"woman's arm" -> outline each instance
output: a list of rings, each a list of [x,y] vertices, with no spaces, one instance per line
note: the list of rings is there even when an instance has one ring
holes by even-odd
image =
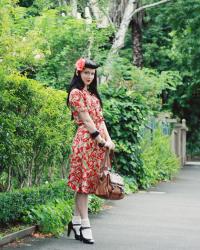
[[[109,149],[114,150],[115,149],[115,145],[112,140],[108,132],[105,122],[103,120],[103,126],[106,137],[106,145],[107,145]]]
[[[97,129],[92,119],[87,111],[82,111],[78,113],[79,117],[83,122],[86,128],[89,132],[91,134],[95,132],[96,130],[97,132]],[[99,143],[105,143],[106,141],[102,138],[100,134],[94,139]]]
[[[107,129],[105,122],[103,120],[103,126],[106,137],[106,141],[112,141]]]
[[[92,119],[87,111],[82,111],[78,113],[79,117],[83,122],[85,126],[88,130],[90,134],[91,134],[97,131],[97,129]],[[105,131],[106,137],[106,141],[102,138],[100,134],[94,139],[99,143],[103,145],[110,150],[114,150],[115,146],[110,137],[106,127],[105,122],[102,122],[105,124],[103,124]]]

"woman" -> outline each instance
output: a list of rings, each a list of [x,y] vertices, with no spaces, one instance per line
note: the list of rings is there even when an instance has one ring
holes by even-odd
[[[94,194],[97,186],[99,175],[100,167],[105,155],[106,150],[113,150],[115,146],[110,137],[105,124],[102,112],[102,102],[97,89],[97,75],[96,70],[98,66],[96,63],[88,59],[80,58],[76,63],[76,68],[75,73],[68,91],[67,105],[70,107],[73,118],[78,126],[77,132],[73,141],[72,149],[72,153],[70,156],[70,169],[68,185],[75,191],[75,205],[74,216],[68,226],[68,237],[70,233],[72,229],[75,236],[75,239],[83,241],[84,243],[93,244],[94,242],[88,216],[88,194]]]

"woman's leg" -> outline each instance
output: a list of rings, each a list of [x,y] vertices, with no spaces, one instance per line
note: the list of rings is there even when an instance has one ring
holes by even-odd
[[[74,214],[72,218],[73,229],[75,230],[77,235],[80,236],[81,219],[80,212],[77,205],[77,194],[75,194],[75,203],[74,210]]]
[[[76,192],[75,199],[75,212],[76,214],[81,216],[81,219],[85,219],[88,218],[88,196],[87,194],[77,193]]]
[[[80,216],[80,213],[77,202],[77,193],[75,193],[75,203],[74,212],[74,216]]]
[[[90,226],[90,222],[88,216],[88,194],[76,193],[75,202],[76,200],[76,210],[80,213],[81,219],[81,223],[82,229],[83,227],[82,233],[84,238],[87,239],[93,240],[92,232]],[[87,228],[88,229],[83,229],[85,228]]]
[[[73,227],[76,231],[78,235],[81,227],[76,224],[81,224],[81,219],[88,219],[88,195],[79,193],[76,193],[75,196],[75,200],[74,215],[72,219],[72,223],[75,225]]]

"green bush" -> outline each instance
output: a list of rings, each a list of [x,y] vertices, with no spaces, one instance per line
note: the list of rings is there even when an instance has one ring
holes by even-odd
[[[29,188],[25,188],[9,192],[0,193],[0,206],[1,210],[0,217],[0,224],[12,223],[12,222],[20,220],[26,211],[30,210],[36,205],[41,204],[45,204],[56,199],[63,199],[67,200],[73,198],[73,193],[66,185],[65,181],[64,180],[49,184],[43,185],[39,187]]]
[[[65,102],[66,98],[66,92],[55,90],[51,88],[46,88],[37,82],[17,75],[5,76],[5,72],[0,72],[0,162],[0,180],[5,190],[15,188],[27,186],[38,185],[47,181],[53,181],[61,177],[65,179],[66,171],[65,171],[71,146],[72,136],[74,132],[74,127],[71,122],[71,116],[69,110],[67,110]]]
[[[45,233],[51,233],[56,236],[58,236],[64,232],[66,224],[71,220],[72,216],[72,212],[73,200],[63,200],[59,199],[52,202],[48,202],[47,204],[43,205],[38,205],[33,208],[32,208],[26,212],[26,214],[23,218],[23,220],[27,223],[37,224],[39,227],[39,231]]]
[[[48,86],[52,86],[58,89],[65,89],[71,80],[75,62],[79,57],[83,56],[87,57],[90,52],[92,57],[98,62],[102,62],[106,57],[107,52],[104,48],[105,44],[108,47],[109,37],[112,33],[112,28],[98,29],[97,28],[96,24],[86,25],[84,20],[79,20],[67,17],[58,17],[58,10],[53,11],[48,11],[41,17],[41,21],[37,23],[36,30],[38,29],[42,31],[41,35],[42,34],[46,35],[41,37],[48,42],[49,53],[47,53],[43,64],[40,64],[37,68],[36,79],[41,81],[48,85]],[[92,38],[92,46],[90,46],[91,40]]]
[[[140,157],[140,147],[139,143],[140,135],[141,128],[143,127],[148,110],[145,100],[140,94],[136,94],[129,90],[125,87],[119,87],[117,88],[111,85],[103,85],[101,88],[104,106],[104,114],[109,133],[110,133],[111,137],[116,144],[116,155],[117,165],[119,165],[119,170],[121,174],[134,177],[137,181],[137,175],[138,170],[142,167],[142,163]]]
[[[163,105],[161,100],[161,96],[164,90],[168,90],[175,91],[177,86],[182,84],[182,79],[178,71],[164,71],[160,72],[155,69],[147,68],[143,67],[142,69],[132,65],[132,59],[129,60],[127,54],[123,57],[115,56],[112,64],[109,68],[109,76],[112,75],[111,82],[116,86],[124,86],[138,94],[142,95],[145,99],[145,101],[152,113],[152,110],[156,114],[161,111]]]
[[[33,1],[33,5],[28,8],[21,7],[14,1],[4,0],[0,2],[0,32],[1,38],[0,45],[0,58],[4,61],[0,63],[8,72],[19,72],[27,75],[27,77],[41,81],[46,85],[54,87],[58,89],[65,89],[66,85],[70,83],[75,62],[78,57],[91,55],[97,62],[101,62],[105,60],[110,45],[109,40],[114,30],[110,27],[102,29],[97,28],[97,24],[94,22],[91,24],[86,24],[85,20],[70,17],[71,13],[69,5],[57,6],[56,1]],[[60,14],[65,12],[65,16]],[[22,6],[27,6],[27,2],[26,4]]]
[[[72,217],[72,212],[74,204],[74,199],[65,200],[59,199],[54,200],[56,201],[46,203],[46,204],[42,205],[38,205],[26,211],[24,216],[23,217],[23,221],[26,223],[33,224],[37,224],[39,227],[39,231],[45,233],[51,233],[56,236],[58,236],[64,232],[67,222],[68,224]],[[98,213],[101,209],[104,202],[103,200],[93,195],[89,195],[89,212],[93,214],[94,214]]]
[[[104,203],[104,200],[94,195],[90,195],[89,197],[89,201],[88,208],[89,212],[93,214],[96,214],[101,210]]]
[[[180,166],[180,161],[171,150],[170,144],[170,140],[169,136],[163,135],[160,129],[156,129],[153,134],[153,139],[151,140],[147,135],[143,140],[141,144],[142,151],[141,158],[143,163],[143,167],[139,179],[139,186],[144,189],[148,188],[152,185],[154,185],[160,181],[164,181],[169,180],[176,174]]]
[[[138,185],[136,181],[133,177],[129,177],[125,176],[124,178],[125,188],[125,192],[126,194],[130,194],[135,192],[138,191]]]

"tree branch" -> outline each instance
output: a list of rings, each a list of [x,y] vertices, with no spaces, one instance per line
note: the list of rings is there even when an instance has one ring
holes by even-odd
[[[112,46],[108,54],[107,59],[105,63],[105,68],[112,62],[113,58],[114,55],[118,53],[119,49],[123,47],[124,45],[125,36],[129,25],[134,15],[139,12],[145,9],[149,8],[162,4],[163,4],[168,2],[172,0],[164,0],[158,1],[154,3],[145,5],[138,8],[137,9],[137,4],[139,0],[129,0],[124,11],[124,14],[119,28],[115,35],[115,38]]]
[[[125,36],[126,33],[131,20],[135,14],[145,9],[153,7],[170,1],[172,0],[161,0],[161,1],[146,5],[142,6],[138,8],[137,7],[138,0],[129,0],[129,1],[126,6],[122,20],[122,21],[118,30],[115,36],[115,39],[110,52],[112,54],[117,52],[120,48],[124,46],[124,42]]]
[[[161,1],[154,3],[142,6],[141,7],[136,9],[136,10],[131,13],[131,17],[132,16],[141,11],[145,9],[153,7],[170,1],[172,0],[161,0]]]

